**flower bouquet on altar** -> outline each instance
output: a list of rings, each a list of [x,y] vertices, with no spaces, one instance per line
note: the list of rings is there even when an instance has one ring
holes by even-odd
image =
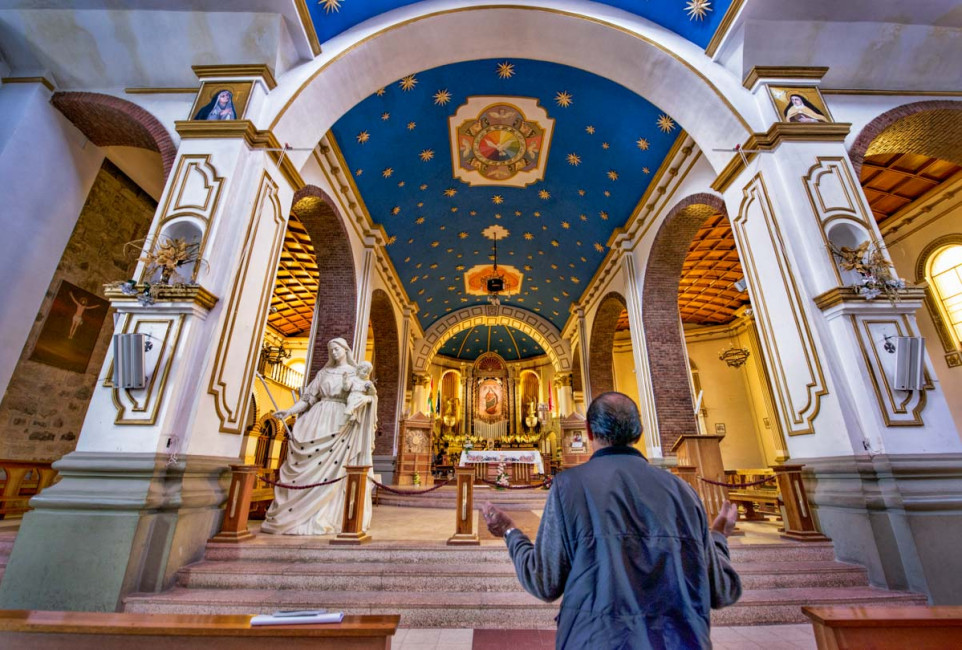
[[[506,470],[505,462],[501,461],[497,467],[496,488],[502,490],[510,486],[510,482]]]
[[[412,478],[412,482],[414,486],[420,486],[421,484],[421,479],[420,474],[416,471],[415,471]]]

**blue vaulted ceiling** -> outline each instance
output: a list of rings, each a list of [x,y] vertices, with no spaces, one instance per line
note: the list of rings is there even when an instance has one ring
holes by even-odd
[[[733,0],[621,0],[596,0],[601,3],[638,15],[678,34],[704,48],[712,38]],[[309,0],[307,4],[312,21],[321,43],[372,17],[403,6],[414,4],[417,0]]]
[[[489,261],[493,243],[481,232],[495,223],[509,232],[498,243],[498,264],[512,266],[524,275],[520,293],[501,300],[532,310],[562,328],[571,302],[578,299],[603,260],[612,230],[626,223],[681,130],[678,125],[653,104],[614,82],[581,70],[552,63],[520,59],[489,59],[454,64],[417,72],[372,94],[344,115],[331,130],[370,217],[385,228],[389,238],[387,250],[411,299],[418,303],[420,324],[425,328],[445,314],[470,305],[485,303],[485,297],[467,293],[463,273]],[[532,97],[555,123],[550,144],[541,151],[547,158],[543,179],[525,187],[473,186],[454,178],[448,119],[472,96]]]
[[[482,354],[491,351],[495,352],[508,361],[514,361],[546,354],[534,340],[515,328],[500,325],[491,327],[487,326],[480,326],[464,330],[451,336],[438,351],[439,355],[466,361],[474,361]]]

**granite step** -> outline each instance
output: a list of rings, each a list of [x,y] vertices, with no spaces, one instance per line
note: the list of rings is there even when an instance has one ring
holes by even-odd
[[[251,542],[240,544],[207,543],[205,559],[215,561],[296,562],[306,563],[385,562],[400,564],[453,564],[501,562],[506,560],[507,554],[503,543],[496,542],[475,547],[450,547],[441,542],[374,542],[360,546],[332,546],[324,538],[281,538],[260,535]],[[784,542],[772,544],[741,544],[736,541],[730,541],[730,551],[733,562],[741,564],[799,561],[830,561],[834,559],[834,550],[831,542]]]
[[[473,499],[476,504],[490,502],[504,510],[543,510],[548,492],[540,488],[509,490],[497,490],[475,485]],[[382,489],[378,491],[378,506],[411,507],[445,509],[454,510],[457,497],[456,488],[451,484],[433,492],[421,495],[404,495],[394,494]]]
[[[142,613],[221,614],[245,614],[269,612],[284,608],[326,608],[353,614],[400,614],[402,627],[459,628],[553,628],[558,604],[542,602],[524,592],[394,592],[251,589],[190,589],[176,587],[162,594],[132,594],[125,599],[124,611]],[[747,590],[737,605],[711,613],[714,625],[749,625],[806,622],[800,607],[804,605],[923,605],[926,598],[917,594],[893,592],[867,587],[821,588],[792,588]]]
[[[473,591],[494,592],[521,591],[514,568],[506,556],[502,561],[455,565],[393,564],[386,562],[342,563],[278,563],[205,561],[185,567],[177,574],[177,585],[184,587],[202,589],[270,589],[329,591],[373,591],[458,592],[470,584]],[[868,584],[866,573],[862,567],[830,561],[735,564],[745,589],[793,587],[829,587],[864,586]]]

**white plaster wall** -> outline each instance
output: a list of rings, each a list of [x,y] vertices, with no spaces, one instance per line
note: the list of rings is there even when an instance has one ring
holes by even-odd
[[[907,234],[896,233],[893,243],[888,242],[888,252],[899,276],[910,282],[915,282],[916,265],[925,247],[933,241],[945,235],[962,233],[962,205],[957,204],[937,220],[915,228],[907,228]],[[920,331],[926,340],[926,346],[935,374],[933,378],[944,394],[957,431],[962,433],[962,367],[951,368],[947,365],[941,343],[928,310],[922,307],[916,314]]]
[[[50,92],[41,84],[5,84],[0,87],[0,180],[0,221],[4,234],[0,241],[0,277],[4,278],[0,308],[0,395],[5,391],[52,277],[104,157],[103,152],[92,144],[49,103]]]
[[[716,339],[689,342],[687,346],[689,357],[697,366],[704,396],[701,406],[707,410],[706,420],[709,434],[716,434],[716,424],[723,423],[726,429],[725,437],[720,444],[725,469],[765,467],[765,458],[759,445],[758,434],[755,425],[751,400],[745,389],[743,373],[748,371],[745,366],[734,370],[718,358],[719,352],[728,347],[728,341]]]

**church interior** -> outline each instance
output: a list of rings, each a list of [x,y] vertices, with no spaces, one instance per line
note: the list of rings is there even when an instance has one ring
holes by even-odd
[[[952,541],[962,534],[962,11],[954,2],[731,0],[460,2],[436,0],[41,1],[0,1],[0,165],[5,299],[0,302],[0,609],[237,616],[322,606],[352,614],[401,615],[395,648],[499,648],[498,628],[530,632],[530,647],[551,647],[556,605],[538,601],[519,588],[502,541],[487,534],[475,508],[488,499],[516,514],[519,527],[534,537],[552,477],[592,458],[584,417],[591,400],[608,391],[623,392],[638,404],[644,430],[637,447],[650,462],[690,483],[711,516],[728,499],[742,512],[731,553],[747,584],[742,603],[713,614],[716,647],[817,647],[802,606],[962,606],[962,562]],[[343,340],[351,367],[370,362],[371,449],[360,470],[341,469],[344,528],[333,535],[278,535],[260,531],[305,414],[277,417],[303,401],[312,379],[335,366],[333,340]]]

